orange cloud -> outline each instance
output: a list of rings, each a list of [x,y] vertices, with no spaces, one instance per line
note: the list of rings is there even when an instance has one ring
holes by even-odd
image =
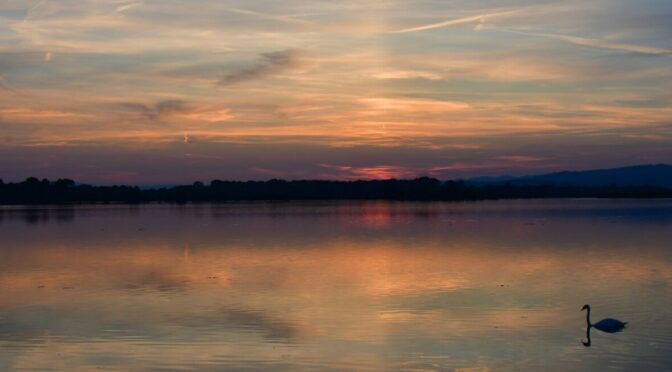
[[[86,119],[92,119],[91,115],[73,112],[36,108],[21,107],[17,107],[13,108],[0,108],[0,117],[8,121],[18,121],[22,122],[41,121],[60,121],[67,120],[71,121],[74,120],[78,121]]]
[[[322,167],[332,170],[335,173],[325,173],[320,176],[327,179],[357,180],[360,179],[380,179],[380,180],[396,178],[410,178],[416,176],[417,171],[403,167],[395,166],[387,166],[383,165],[379,166],[361,167],[326,164],[321,164]]]
[[[472,106],[462,102],[444,101],[417,99],[395,98],[364,98],[359,101],[372,110],[364,113],[371,114],[389,113],[391,112],[405,114],[437,114],[444,113],[467,110]]]

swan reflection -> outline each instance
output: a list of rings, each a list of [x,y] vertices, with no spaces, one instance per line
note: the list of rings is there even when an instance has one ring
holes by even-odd
[[[623,322],[619,320],[611,318],[606,318],[599,321],[595,323],[591,323],[590,319],[590,315],[591,309],[590,305],[586,304],[581,310],[587,310],[586,317],[586,324],[587,322],[586,331],[586,341],[582,340],[582,344],[586,347],[590,347],[591,343],[590,332],[593,327],[603,332],[608,333],[614,333],[622,331],[626,326],[628,322]]]

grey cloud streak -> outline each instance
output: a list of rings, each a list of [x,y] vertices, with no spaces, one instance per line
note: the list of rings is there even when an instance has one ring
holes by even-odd
[[[292,49],[261,54],[262,60],[257,65],[239,70],[223,76],[217,83],[218,86],[226,86],[245,82],[260,79],[302,66],[303,64],[301,57],[303,53],[301,50]]]
[[[156,120],[164,116],[179,113],[186,112],[190,110],[189,104],[185,101],[181,100],[163,100],[151,105],[134,102],[124,102],[119,104],[120,107],[127,111],[139,114],[150,120]]]

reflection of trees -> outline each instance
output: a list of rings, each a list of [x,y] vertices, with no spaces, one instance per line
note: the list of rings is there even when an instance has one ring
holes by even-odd
[[[15,219],[21,220],[29,225],[36,225],[54,221],[58,223],[69,223],[75,220],[75,206],[70,207],[48,208],[5,209],[0,209],[0,224],[5,220],[9,221]]]

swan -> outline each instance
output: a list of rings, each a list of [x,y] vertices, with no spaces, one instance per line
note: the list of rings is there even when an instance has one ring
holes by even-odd
[[[590,305],[586,304],[581,310],[587,310],[586,318],[588,329],[593,327],[601,331],[609,333],[613,333],[618,332],[624,329],[627,323],[622,321],[610,318],[606,318],[601,320],[596,323],[590,323],[590,313],[591,309]]]

